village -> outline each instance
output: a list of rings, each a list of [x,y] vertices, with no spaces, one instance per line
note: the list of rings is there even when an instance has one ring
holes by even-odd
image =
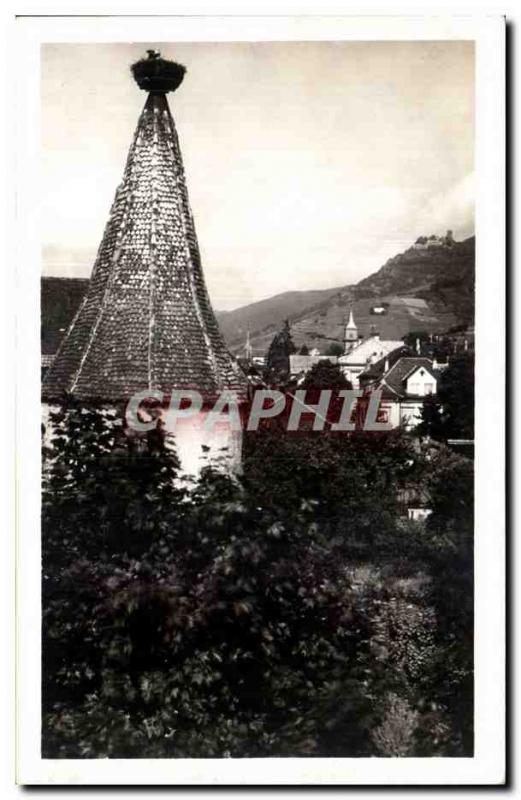
[[[372,323],[359,328],[352,305],[342,308],[342,329],[321,347],[293,344],[291,321],[282,319],[263,352],[253,349],[249,333],[238,352],[227,345],[207,291],[176,126],[166,97],[183,83],[186,69],[151,49],[130,68],[138,87],[147,94],[89,281],[71,306],[49,315],[60,323],[42,330],[42,551],[43,662],[42,749],[43,758],[212,758],[302,756],[470,756],[473,751],[473,327],[469,322],[452,330],[407,330],[400,339],[380,336],[388,301],[371,295]],[[208,424],[231,396],[241,408],[254,408],[258,425]],[[452,234],[415,243],[420,256],[454,247]],[[276,408],[279,399],[290,419],[312,417],[305,426],[287,427]],[[129,425],[129,403],[136,414]]]
[[[469,329],[465,335],[418,334],[410,345],[403,340],[389,340],[381,338],[376,325],[372,325],[366,336],[359,332],[351,309],[346,320],[343,341],[338,348],[341,354],[321,353],[317,347],[309,349],[304,344],[298,353],[291,341],[291,329],[288,322],[280,334],[275,337],[268,354],[254,356],[248,335],[243,355],[237,361],[249,376],[252,383],[261,385],[263,372],[275,372],[296,387],[301,384],[311,369],[323,362],[336,365],[354,389],[381,391],[379,421],[393,428],[402,427],[410,432],[421,423],[425,397],[436,398],[439,377],[449,364],[451,356],[471,355],[473,351],[473,329]]]

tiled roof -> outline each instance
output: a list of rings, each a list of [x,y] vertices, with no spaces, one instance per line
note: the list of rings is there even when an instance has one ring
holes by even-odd
[[[56,399],[66,391],[81,399],[124,400],[139,389],[152,388],[168,393],[173,389],[194,388],[209,398],[226,389],[245,391],[247,381],[227,350],[212,309],[205,285],[176,129],[164,94],[150,94],[140,117],[121,183],[116,194],[85,297],[43,382],[43,399]]]
[[[365,379],[370,382],[377,380],[384,374],[387,361],[390,369],[398,359],[410,353],[411,349],[406,345],[402,343],[402,347],[395,349],[372,364],[360,374],[359,378],[361,381]]]
[[[290,362],[290,370],[291,374],[296,374],[302,371],[306,371],[312,368],[316,364],[322,361],[329,361],[335,365],[337,362],[337,357],[333,356],[321,355],[318,356],[294,354],[289,356]]]
[[[438,377],[438,371],[433,369],[432,361],[427,358],[418,356],[419,357],[401,357],[382,378],[379,385],[382,387],[384,396],[393,397],[406,397],[405,387],[404,383],[408,376],[421,367],[425,368],[434,377]]]
[[[370,358],[379,359],[395,350],[404,346],[403,340],[382,340],[378,337],[372,336],[353,348],[353,350],[347,354],[339,357],[339,363],[347,365],[355,365],[366,364]]]

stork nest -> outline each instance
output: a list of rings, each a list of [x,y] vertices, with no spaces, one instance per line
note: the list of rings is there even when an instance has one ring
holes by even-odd
[[[185,75],[186,69],[183,65],[158,57],[149,57],[145,59],[141,59],[131,66],[132,74],[140,89],[151,92],[166,93],[170,91],[175,91],[181,83]]]

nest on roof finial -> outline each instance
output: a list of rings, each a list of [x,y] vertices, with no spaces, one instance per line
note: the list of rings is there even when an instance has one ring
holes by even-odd
[[[183,80],[186,70],[184,66],[175,62],[161,58],[160,53],[155,50],[149,49],[147,52],[148,56],[138,61],[131,66],[132,74],[140,89],[155,93],[165,93],[176,90]]]

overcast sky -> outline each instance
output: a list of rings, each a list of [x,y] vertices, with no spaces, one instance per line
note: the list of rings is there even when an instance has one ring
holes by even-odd
[[[189,70],[181,87],[167,97],[178,129],[207,284],[215,309],[229,309],[290,289],[319,289],[355,282],[379,268],[386,259],[407,248],[418,236],[453,230],[458,240],[474,233],[474,59],[472,42],[417,42],[368,43],[150,44],[167,57],[182,62]],[[145,96],[130,77],[129,67],[147,48],[142,44],[43,45],[42,50],[43,225],[43,274],[89,277]]]

